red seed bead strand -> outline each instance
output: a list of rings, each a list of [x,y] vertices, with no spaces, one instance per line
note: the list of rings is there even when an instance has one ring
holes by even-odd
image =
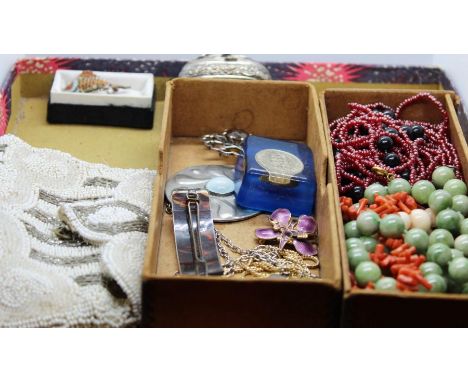
[[[418,124],[423,126],[426,128],[425,132],[427,132],[431,138],[429,142],[428,146],[434,148],[436,152],[440,153],[442,164],[439,164],[434,161],[430,161],[434,170],[438,166],[443,165],[450,166],[454,168],[457,177],[461,179],[461,165],[455,147],[449,142],[449,116],[442,103],[429,93],[420,93],[403,101],[397,108],[395,114],[399,119],[404,109],[417,103],[424,102],[432,103],[438,110],[442,117],[442,121],[438,124],[423,123],[419,122]]]
[[[422,102],[427,101],[435,105],[438,110],[443,118],[440,124],[443,130],[445,128],[448,132],[448,125],[449,119],[448,114],[441,102],[437,100],[434,96],[427,92],[423,92],[416,95],[405,100],[396,108],[395,113],[397,119],[400,119],[400,116],[404,109],[418,103]]]
[[[387,180],[384,176],[376,174],[372,170],[373,166],[378,166],[392,173],[398,174],[409,169],[409,180],[411,184],[422,179],[429,179],[434,169],[443,165],[453,167],[457,177],[461,179],[461,170],[460,161],[454,147],[449,141],[449,118],[444,106],[434,97],[428,93],[420,93],[402,102],[395,110],[396,120],[373,109],[388,110],[393,110],[380,102],[367,105],[353,103],[347,104],[351,111],[344,117],[339,118],[330,124],[330,128],[333,148],[338,150],[335,156],[336,170],[340,194],[344,194],[350,191],[357,185],[365,187],[374,182],[386,184]],[[421,102],[429,102],[437,108],[442,117],[442,122],[435,124],[427,122],[403,120],[398,118],[405,108]],[[377,141],[384,136],[389,136],[393,141],[392,151],[400,158],[400,164],[392,168],[384,163],[386,152],[377,149]],[[402,129],[403,126],[412,126],[416,124],[424,128],[424,138],[418,138],[412,141]],[[384,130],[383,125],[396,130],[397,134]],[[362,176],[356,176],[355,172],[359,172]]]

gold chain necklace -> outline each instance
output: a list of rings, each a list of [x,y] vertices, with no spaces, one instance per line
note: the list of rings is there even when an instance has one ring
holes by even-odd
[[[219,230],[215,229],[217,246],[221,257],[226,261],[223,265],[225,275],[232,275],[236,274],[251,275],[255,277],[268,277],[274,275],[295,278],[319,278],[311,270],[319,267],[319,260],[317,256],[305,258],[295,251],[286,249],[281,250],[277,247],[269,245],[260,245],[252,249],[248,250],[243,249],[234,244],[231,240],[224,236]],[[233,253],[240,256],[234,259],[229,253],[228,249]]]

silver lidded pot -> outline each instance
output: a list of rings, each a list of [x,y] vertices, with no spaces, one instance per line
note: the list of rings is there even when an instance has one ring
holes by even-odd
[[[266,67],[260,63],[253,60],[243,55],[223,54],[207,54],[199,57],[185,64],[178,77],[197,77],[208,78],[229,79],[252,80],[271,80],[270,74]]]

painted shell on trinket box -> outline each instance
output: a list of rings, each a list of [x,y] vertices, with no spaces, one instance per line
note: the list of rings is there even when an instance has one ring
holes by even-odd
[[[74,80],[68,83],[66,87],[65,86],[65,91],[77,92],[84,93],[88,93],[100,91],[107,91],[113,93],[117,92],[120,89],[125,89],[130,87],[127,87],[113,84],[108,81],[98,77],[93,71],[85,70]]]

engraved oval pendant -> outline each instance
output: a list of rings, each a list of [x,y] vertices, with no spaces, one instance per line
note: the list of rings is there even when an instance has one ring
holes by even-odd
[[[259,214],[258,210],[246,209],[236,204],[234,190],[235,186],[234,177],[235,172],[233,166],[221,165],[201,165],[187,168],[182,170],[175,174],[167,181],[165,189],[166,199],[169,201],[174,190],[189,189],[195,190],[206,189],[209,193],[212,217],[215,222],[230,222],[243,220]]]

